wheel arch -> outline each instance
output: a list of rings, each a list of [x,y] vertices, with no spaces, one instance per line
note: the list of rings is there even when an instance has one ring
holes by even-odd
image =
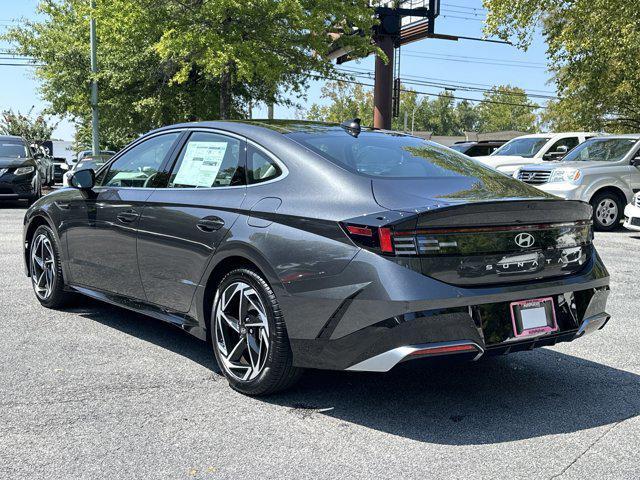
[[[602,186],[595,190],[595,191],[590,198],[589,203],[591,203],[596,196],[602,193],[610,192],[614,194],[618,197],[622,204],[623,209],[628,202],[627,196],[623,189],[618,186],[614,185],[605,185],[607,186]]]
[[[27,277],[30,277],[29,260],[31,244],[34,234],[38,227],[45,225],[51,229],[60,247],[60,241],[56,231],[50,218],[42,212],[31,215],[25,227],[24,240],[24,249],[23,247],[25,270]]]
[[[264,256],[254,248],[243,243],[238,243],[215,254],[204,276],[206,280],[202,282],[203,287],[201,291],[202,297],[198,299],[198,308],[202,308],[199,317],[203,319],[202,324],[207,333],[207,341],[211,340],[209,325],[214,299],[214,293],[217,286],[225,275],[236,268],[249,268],[261,275],[277,295],[283,291],[282,284],[274,270]]]

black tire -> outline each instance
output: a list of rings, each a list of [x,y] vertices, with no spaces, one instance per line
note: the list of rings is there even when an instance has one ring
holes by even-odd
[[[616,193],[608,191],[596,194],[592,199],[591,203],[593,210],[593,219],[595,231],[611,231],[618,228],[622,218],[624,206],[622,201]]]
[[[32,237],[29,252],[29,271],[34,291],[36,297],[43,306],[54,309],[62,307],[68,304],[73,297],[72,293],[65,291],[65,287],[60,258],[60,250],[53,232],[49,226],[42,225],[37,228]],[[42,273],[42,269],[36,262],[34,255],[34,249],[39,249],[42,236],[46,237],[51,248],[51,253],[50,258],[53,262],[50,268],[52,275],[50,288],[45,294],[41,291],[38,283],[38,279]]]
[[[232,388],[244,394],[253,396],[266,395],[287,389],[297,382],[303,370],[292,365],[292,353],[287,333],[284,318],[275,295],[268,283],[255,271],[245,268],[241,268],[232,271],[225,275],[216,288],[209,324],[212,346],[218,365]],[[223,297],[230,309],[232,302],[239,301],[247,291],[251,295],[256,294],[260,302],[256,299],[250,304],[260,303],[256,307],[248,306],[246,312],[246,318],[236,324],[237,330],[231,327],[231,323],[220,320],[218,324],[218,305],[223,309]],[[249,308],[256,310],[252,321],[260,321],[258,308],[264,307],[264,313],[268,326],[268,341],[260,343],[260,349],[257,354],[259,364],[264,344],[268,345],[267,354],[263,356],[263,366],[259,369],[253,369],[248,358],[255,349],[250,350],[250,336],[253,335],[253,343],[256,347],[256,335],[262,340],[260,329],[267,330],[261,327],[249,328],[257,325],[249,320]],[[246,371],[238,367],[228,367],[231,355],[226,355],[233,352],[232,344],[241,345],[244,328],[245,344],[241,347],[245,352],[235,363],[247,362],[248,366]],[[249,368],[254,378],[247,379],[239,378],[243,373],[249,376]],[[237,290],[241,285],[248,285],[249,289]],[[227,342],[231,352],[224,352],[227,348]],[[237,311],[243,311],[239,303]],[[236,335],[233,341],[228,337]],[[240,293],[233,294],[234,290]]]

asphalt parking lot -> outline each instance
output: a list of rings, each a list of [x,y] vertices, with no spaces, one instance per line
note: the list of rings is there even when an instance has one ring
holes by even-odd
[[[623,231],[596,235],[596,244],[611,273],[610,313],[614,316],[603,331],[575,342],[466,365],[408,365],[384,375],[309,371],[295,390],[264,399],[250,399],[229,389],[205,344],[169,326],[121,309],[83,299],[70,311],[44,310],[36,300],[21,264],[22,204],[0,205],[0,288],[2,299],[0,313],[0,478],[420,478],[640,478],[640,299],[638,283],[640,268],[640,234]]]

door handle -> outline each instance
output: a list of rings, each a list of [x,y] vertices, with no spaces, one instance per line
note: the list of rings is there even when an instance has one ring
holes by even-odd
[[[66,202],[55,202],[56,206],[58,206],[58,208],[65,210],[69,210],[71,206],[71,204]]]
[[[223,219],[215,216],[210,216],[202,219],[197,222],[196,227],[200,230],[207,233],[216,231],[223,227],[225,223]]]
[[[124,223],[130,223],[134,221],[138,218],[140,214],[137,212],[133,210],[128,210],[122,212],[118,214],[116,218],[121,222]]]

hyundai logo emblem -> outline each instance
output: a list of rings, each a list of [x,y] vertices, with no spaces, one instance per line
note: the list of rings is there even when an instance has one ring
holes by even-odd
[[[528,248],[534,245],[535,241],[535,239],[532,234],[526,233],[521,233],[517,235],[516,234],[515,240],[516,244],[521,247],[524,248]]]

